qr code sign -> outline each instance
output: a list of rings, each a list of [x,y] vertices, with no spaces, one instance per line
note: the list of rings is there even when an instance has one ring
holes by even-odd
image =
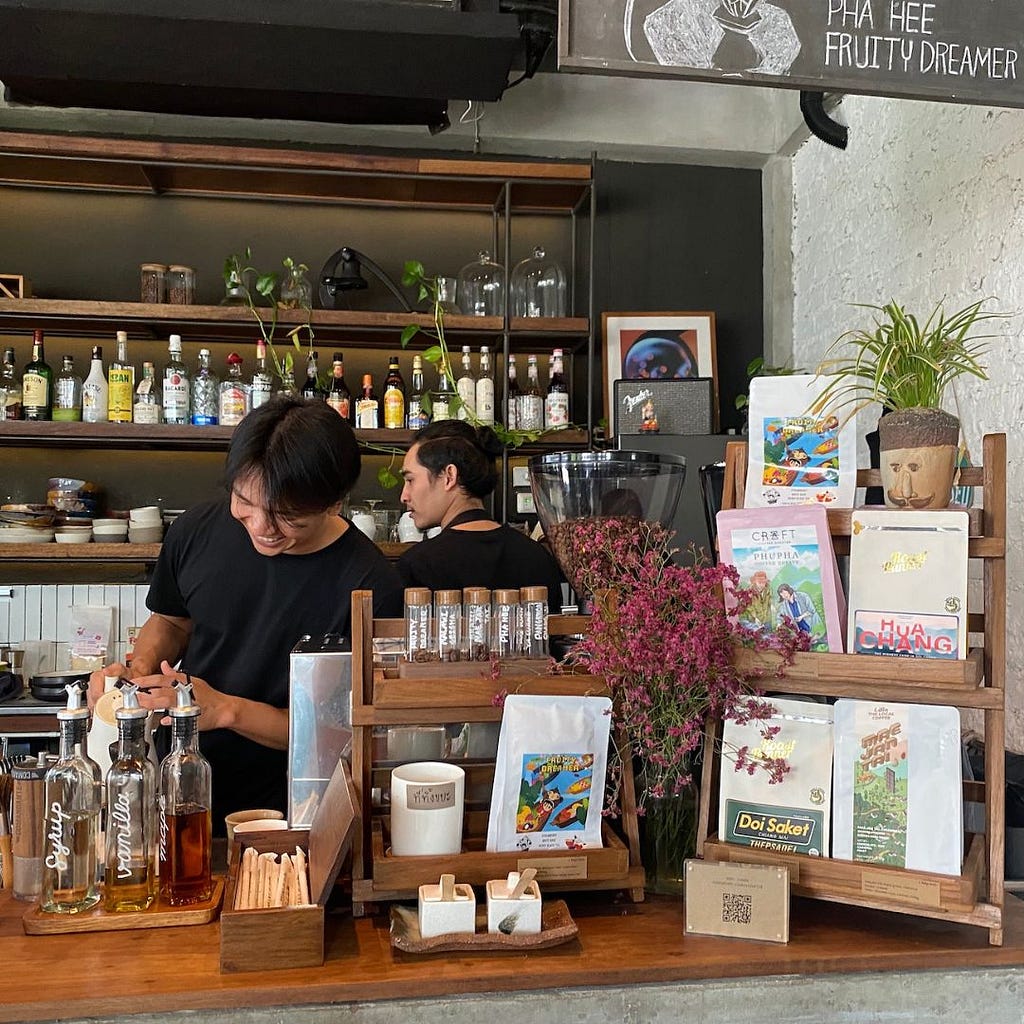
[[[722,922],[736,924],[751,924],[752,899],[750,895],[735,894],[724,892],[722,896]]]

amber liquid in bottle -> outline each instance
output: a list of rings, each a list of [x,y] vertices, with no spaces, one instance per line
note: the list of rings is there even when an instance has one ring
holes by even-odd
[[[160,874],[162,899],[173,907],[206,901],[211,897],[213,888],[211,869],[212,822],[209,809],[185,804],[178,813],[165,814],[166,835],[161,837],[161,853]]]

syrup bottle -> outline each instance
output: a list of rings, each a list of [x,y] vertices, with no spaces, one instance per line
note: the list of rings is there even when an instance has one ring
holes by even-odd
[[[172,748],[159,767],[159,858],[160,892],[162,900],[172,906],[188,905],[209,900],[213,890],[211,870],[212,816],[211,766],[198,749],[198,720],[201,710],[193,701],[192,686],[178,682],[175,686],[177,705],[168,711],[172,721]]]
[[[101,775],[99,767],[86,753],[89,712],[83,701],[84,687],[69,683],[67,707],[56,712],[60,728],[60,753],[57,761],[48,771],[45,778],[44,829],[45,842],[40,909],[47,912],[73,914],[92,909],[100,900],[97,866],[97,844],[99,827]]]
[[[123,704],[115,710],[119,736],[117,752],[106,779],[107,813],[105,855],[105,909],[109,911],[141,911],[150,906],[156,894],[156,843],[155,839],[156,773],[146,751],[147,710],[139,707],[136,686],[128,683],[122,690]]]

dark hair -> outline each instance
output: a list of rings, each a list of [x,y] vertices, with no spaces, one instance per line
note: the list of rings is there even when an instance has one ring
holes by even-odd
[[[459,485],[473,497],[484,498],[494,490],[498,477],[493,459],[503,451],[503,445],[491,428],[486,426],[475,428],[466,422],[457,420],[444,420],[428,425],[416,434],[414,442],[418,447],[416,453],[418,460],[434,479],[448,464],[456,467]]]
[[[783,594],[783,591],[788,591],[791,595],[796,593],[793,587],[786,583],[783,583],[778,586],[777,591],[778,596],[781,598]]]
[[[260,483],[267,509],[272,516],[322,512],[343,500],[358,478],[361,467],[360,453],[352,427],[325,402],[278,394],[269,402],[246,415],[233,434],[225,466],[225,484],[230,494],[237,480],[252,476]]]

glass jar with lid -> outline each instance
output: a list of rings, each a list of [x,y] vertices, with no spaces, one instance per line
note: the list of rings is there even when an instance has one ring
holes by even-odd
[[[536,246],[531,256],[517,264],[512,271],[510,288],[512,315],[518,317],[566,317],[566,275],[560,264],[547,256],[543,247]]]
[[[166,302],[166,282],[167,266],[159,263],[142,263],[140,267],[141,288],[140,295],[141,302],[147,304],[158,304]]]
[[[464,266],[458,276],[457,290],[458,304],[463,314],[482,316],[504,316],[505,279],[504,268],[499,264],[491,260],[489,252],[481,251],[478,255],[478,259]]]
[[[172,265],[168,267],[167,278],[167,302],[173,304],[190,304],[194,303],[195,272],[193,268],[182,265]]]

